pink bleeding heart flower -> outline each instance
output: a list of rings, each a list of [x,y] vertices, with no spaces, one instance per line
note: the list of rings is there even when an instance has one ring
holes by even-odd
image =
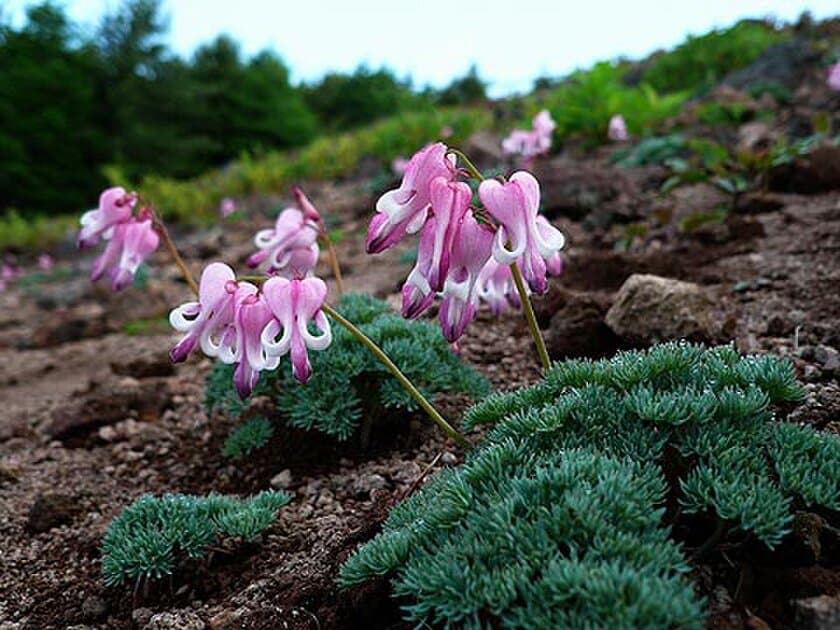
[[[409,160],[401,156],[399,156],[392,161],[391,166],[392,172],[396,175],[400,177],[404,175],[407,169],[409,162]]]
[[[429,283],[430,268],[433,262],[431,254],[434,248],[435,235],[437,230],[437,221],[435,216],[429,218],[421,232],[417,259],[402,288],[402,307],[401,312],[403,317],[410,319],[416,318],[431,306],[434,301],[436,293]]]
[[[263,348],[261,338],[262,332],[273,319],[273,314],[262,294],[249,293],[235,302],[234,328],[236,340],[232,353],[229,349],[228,362],[236,363],[234,374],[234,384],[238,394],[243,400],[249,396],[258,382],[261,370],[272,370],[278,367],[280,358],[267,356]]]
[[[444,283],[439,318],[444,337],[451,343],[456,341],[463,333],[467,325],[475,318],[478,302],[476,287],[480,273],[491,255],[494,236],[492,229],[476,220],[469,211],[461,220],[454,242],[449,269]]]
[[[622,142],[627,140],[629,136],[625,120],[620,114],[612,116],[608,124],[608,130],[607,135],[609,140],[615,142]]]
[[[273,229],[260,230],[256,235],[254,241],[259,251],[248,258],[247,265],[253,268],[268,262],[268,273],[283,272],[284,275],[295,276],[304,276],[313,270],[317,263],[318,255],[317,239],[320,229],[317,219],[307,215],[308,210],[291,207],[282,211],[277,218]]]
[[[370,223],[366,243],[366,252],[371,253],[379,253],[391,247],[401,240],[406,233],[413,234],[419,231],[425,223],[431,201],[430,185],[435,178],[442,177],[449,181],[454,180],[456,173],[454,157],[447,158],[448,147],[442,143],[436,143],[419,150],[409,162],[399,188],[387,192],[380,197],[376,205],[376,213]]]
[[[503,151],[508,154],[516,154],[520,155],[529,162],[538,156],[547,153],[551,147],[553,132],[556,125],[547,110],[541,110],[532,121],[532,129],[527,131],[523,130],[514,130],[502,143]]]
[[[19,274],[15,267],[11,264],[5,262],[0,269],[0,280],[4,281],[9,282],[15,279]]]
[[[236,211],[236,205],[233,199],[229,197],[224,197],[220,203],[219,212],[222,218],[226,218],[232,214]]]
[[[227,362],[234,362],[236,358],[236,331],[233,326],[235,318],[237,302],[257,293],[257,289],[254,285],[244,282],[237,282],[233,270],[226,264],[217,262],[209,264],[204,270],[200,279],[198,301],[188,302],[171,311],[169,318],[170,323],[175,330],[186,334],[170,352],[171,360],[176,363],[183,361],[198,345],[207,356],[216,357],[223,354]]]
[[[266,281],[263,287],[263,294],[273,316],[261,333],[262,347],[266,357],[281,357],[290,352],[294,378],[301,383],[306,383],[311,376],[312,370],[308,355],[307,348],[318,351],[326,349],[332,341],[330,325],[321,308],[326,298],[327,290],[326,284],[319,278],[293,279],[274,277]],[[314,321],[315,326],[322,334],[316,335],[311,333],[308,328],[309,321]],[[283,331],[279,340],[276,336]]]
[[[49,254],[45,253],[41,253],[38,258],[37,263],[39,268],[43,271],[49,271],[53,269],[54,265],[54,260]]]
[[[403,287],[402,294],[403,299],[402,310],[403,317],[416,318],[432,304],[436,293],[442,290],[450,262],[450,257],[461,220],[469,210],[472,192],[469,186],[462,182],[451,182],[442,176],[432,181],[430,188],[431,203],[433,214],[427,221],[421,233],[417,261]]]
[[[495,259],[491,257],[480,272],[476,290],[480,299],[487,303],[493,315],[500,315],[510,306],[517,308],[521,307],[521,301],[517,292],[510,267],[506,265],[500,265]]]
[[[539,183],[529,172],[520,171],[513,174],[508,182],[503,184],[496,180],[484,180],[479,187],[479,197],[492,216],[501,223],[493,244],[493,256],[499,264],[508,265],[521,258],[523,263],[522,273],[532,291],[543,294],[547,289],[545,260],[553,258],[564,245],[565,239],[561,232],[546,222],[537,222],[540,199]],[[511,249],[506,245],[509,239]]]
[[[547,110],[542,110],[537,114],[533,120],[533,130],[541,137],[543,142],[547,139],[549,143],[549,149],[551,137],[556,127],[556,124]]]
[[[160,237],[155,229],[151,218],[136,218],[117,225],[113,227],[113,233],[103,253],[94,262],[91,277],[92,281],[97,281],[107,272],[111,279],[112,291],[119,291],[132,284],[137,270],[144,260],[150,256],[157,248],[160,241]]]
[[[840,91],[840,61],[838,61],[829,68],[827,80],[827,84],[830,89],[834,91]]]
[[[307,220],[311,221],[320,226],[321,220],[321,215],[299,186],[294,186],[292,190],[298,208]]]
[[[136,193],[127,193],[122,187],[113,187],[106,190],[101,194],[98,208],[85,212],[80,219],[82,227],[77,239],[77,246],[81,248],[95,245],[101,237],[108,238],[115,227],[128,221],[131,217],[133,209],[137,199]]]

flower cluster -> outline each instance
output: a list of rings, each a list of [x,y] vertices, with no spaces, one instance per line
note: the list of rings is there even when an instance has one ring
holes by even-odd
[[[521,155],[527,164],[536,157],[547,153],[551,147],[552,135],[556,125],[547,110],[541,110],[532,121],[532,130],[514,130],[502,143],[503,150],[506,154]]]
[[[160,239],[154,225],[154,216],[150,208],[142,206],[135,216],[134,212],[139,196],[135,193],[127,193],[122,187],[114,187],[106,190],[101,194],[98,207],[83,214],[81,218],[82,228],[78,236],[77,243],[79,248],[91,247],[97,244],[100,238],[108,241],[104,251],[94,262],[91,278],[95,282],[107,273],[111,280],[112,290],[118,291],[130,285],[140,264],[157,249]]]
[[[257,384],[261,370],[276,370],[282,356],[290,353],[294,377],[301,383],[307,382],[312,372],[306,349],[322,350],[329,346],[332,337],[329,322],[321,310],[327,293],[326,284],[320,278],[290,279],[272,276],[260,288],[246,281],[237,281],[234,271],[225,264],[216,262],[207,266],[201,276],[198,301],[188,302],[173,310],[170,315],[170,324],[185,335],[169,354],[174,362],[181,362],[198,346],[209,357],[218,357],[223,363],[236,365],[233,382],[240,396],[245,399]],[[308,327],[312,321],[320,334],[313,334]]]
[[[253,268],[259,267],[267,263],[266,270],[269,275],[277,275],[290,279],[307,277],[315,270],[319,256],[318,237],[322,228],[321,218],[317,210],[301,190],[296,187],[293,192],[296,198],[296,206],[287,208],[278,215],[273,229],[260,230],[254,238],[258,251],[248,258],[247,265]]]
[[[618,114],[612,116],[608,124],[607,136],[610,141],[617,142],[622,142],[628,140],[629,136],[625,120],[622,115]]]
[[[516,262],[531,291],[543,294],[547,289],[547,273],[558,273],[563,269],[560,251],[564,244],[564,236],[538,213],[540,201],[539,183],[529,172],[521,171],[513,174],[508,181],[483,180],[477,192],[484,209],[472,208],[472,192],[468,184],[457,179],[460,174],[445,144],[437,143],[425,147],[411,158],[399,188],[385,193],[377,202],[377,212],[370,223],[366,246],[368,253],[378,253],[396,244],[407,233],[420,233],[417,261],[402,289],[402,314],[408,318],[416,318],[432,305],[437,295],[442,297],[439,316],[444,336],[451,342],[458,339],[475,316],[480,298],[484,298],[496,313],[508,304],[517,305],[510,266]]]

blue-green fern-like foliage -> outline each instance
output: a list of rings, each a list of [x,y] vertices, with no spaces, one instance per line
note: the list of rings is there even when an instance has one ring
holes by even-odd
[[[420,491],[392,510],[382,533],[351,556],[341,569],[340,582],[345,587],[378,575],[392,575],[394,595],[406,598],[403,609],[413,623],[448,627],[574,628],[699,627],[702,610],[685,575],[687,567],[678,546],[669,540],[669,530],[661,525],[666,484],[655,466],[603,455],[587,449],[563,450],[535,440],[507,438],[484,446],[461,467],[441,473]]]
[[[284,363],[276,371],[264,372],[252,396],[269,396],[288,426],[319,431],[345,441],[358,430],[363,417],[382,419],[390,409],[415,413],[419,408],[416,403],[374,356],[342,327],[332,324],[333,343],[326,351],[309,353],[313,374],[307,385],[300,385],[293,379],[290,366]],[[423,321],[408,321],[390,311],[386,302],[364,294],[350,294],[343,297],[338,310],[383,349],[425,396],[430,397],[443,392],[462,392],[477,400],[489,392],[489,382],[477,371],[463,362],[452,351],[435,324]],[[247,410],[247,404],[239,400],[232,386],[232,367],[218,364],[207,379],[205,402],[208,412],[220,407],[236,418]]]
[[[223,538],[253,541],[274,522],[278,510],[290,502],[291,496],[284,492],[266,491],[247,499],[221,495],[196,496],[170,494],[159,497],[149,495],[142,497],[126,509],[110,523],[102,543],[102,568],[106,585],[117,585],[130,581],[158,579],[173,572],[180,557],[199,558],[204,556],[208,547]]]
[[[787,533],[795,505],[816,505],[835,510],[840,506],[840,441],[834,436],[776,421],[771,405],[800,402],[805,394],[795,378],[790,362],[770,356],[741,356],[730,346],[709,349],[685,343],[670,343],[642,351],[618,353],[613,359],[600,361],[574,360],[554,365],[539,385],[508,394],[494,394],[467,412],[465,425],[494,424],[489,434],[490,441],[528,436],[566,448],[585,446],[613,455],[630,457],[637,461],[656,462],[680,483],[674,491],[685,513],[709,513],[753,535],[772,548]]]
[[[794,507],[816,506],[840,510],[840,438],[776,420],[773,405],[798,403],[804,396],[788,361],[768,356],[740,356],[731,346],[709,349],[685,343],[669,343],[643,351],[623,352],[606,361],[573,360],[553,365],[539,384],[511,392],[493,394],[467,411],[464,426],[489,425],[485,440],[461,467],[444,472],[392,511],[381,534],[358,550],[341,569],[340,582],[347,587],[374,576],[389,576],[410,620],[449,627],[584,628],[609,627],[696,627],[702,624],[701,606],[684,577],[685,560],[663,524],[663,504],[681,506],[668,515],[701,513],[713,516],[726,528],[738,528],[772,547],[788,532]]]

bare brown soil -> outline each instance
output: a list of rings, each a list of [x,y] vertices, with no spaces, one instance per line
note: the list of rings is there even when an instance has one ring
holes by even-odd
[[[223,416],[208,417],[202,406],[203,382],[211,363],[197,357],[173,369],[165,354],[176,338],[163,323],[168,309],[189,297],[174,268],[159,253],[147,287],[115,295],[89,285],[85,274],[91,260],[66,257],[59,265],[80,267],[75,278],[13,289],[0,295],[0,628],[308,628],[402,628],[398,603],[391,600],[384,580],[342,593],[334,586],[339,565],[356,546],[374,535],[388,508],[424,476],[461,461],[462,454],[421,417],[397,418],[398,433],[377,436],[367,449],[299,431],[278,431],[269,447],[238,464],[226,461],[219,452],[232,423]],[[637,272],[690,281],[713,293],[733,319],[728,331],[741,350],[791,356],[808,389],[808,399],[790,418],[840,433],[840,368],[835,362],[840,333],[840,189],[816,194],[755,193],[723,223],[688,233],[658,219],[655,187],[644,170],[634,174],[622,205],[651,227],[646,236],[621,253],[613,249],[624,228],[617,222],[593,230],[560,214],[553,219],[569,236],[567,271],[536,305],[557,356],[601,356],[628,345],[603,325],[604,314],[625,279]],[[121,509],[144,493],[254,493],[270,487],[273,479],[296,496],[259,545],[218,550],[206,561],[182,564],[172,579],[136,590],[102,585],[99,546],[108,523]],[[819,561],[793,545],[770,554],[732,539],[695,568],[697,588],[709,600],[710,628],[791,627],[797,598],[840,593],[840,554],[827,548]],[[350,289],[369,291],[397,303],[399,283],[410,267],[399,260],[407,246],[372,259],[363,255],[363,228],[372,201],[356,182],[309,187],[316,202],[326,212],[336,211],[346,236],[339,248]],[[525,327],[515,312],[496,320],[483,312],[460,344],[462,357],[487,375],[496,388],[512,388],[538,379],[537,362]],[[181,235],[193,269],[214,258],[241,265],[254,229],[267,221],[254,216],[227,229]],[[698,184],[667,201],[676,215],[709,209],[709,190]],[[438,400],[449,417],[458,418],[469,402],[455,395]],[[610,170],[598,157],[588,163],[594,172]],[[840,526],[837,515],[823,515],[833,528]]]

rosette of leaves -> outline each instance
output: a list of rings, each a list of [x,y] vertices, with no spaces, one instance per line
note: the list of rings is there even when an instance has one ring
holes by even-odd
[[[340,581],[345,587],[376,576],[388,576],[409,620],[450,627],[700,627],[702,606],[684,576],[685,558],[669,532],[672,525],[700,527],[698,542],[709,537],[694,553],[713,547],[721,534],[739,542],[754,539],[772,548],[788,533],[795,508],[840,509],[840,438],[776,419],[775,412],[804,398],[789,361],[767,356],[742,356],[730,346],[711,349],[685,343],[669,343],[643,351],[623,352],[606,361],[572,360],[553,365],[539,384],[511,392],[492,394],[467,412],[465,426],[488,425],[486,438],[462,466],[441,473],[391,513],[380,535],[358,549],[341,570]]]
[[[272,400],[279,415],[288,426],[319,431],[344,441],[358,432],[362,422],[372,423],[391,418],[404,419],[405,415],[393,411],[412,413],[419,410],[417,404],[376,358],[341,326],[332,325],[333,342],[327,351],[309,354],[314,373],[308,383],[302,386],[295,382],[290,371],[282,366],[273,372],[264,372],[252,396],[267,396]],[[337,310],[355,324],[387,354],[427,398],[446,392],[463,392],[475,400],[489,393],[489,383],[480,373],[460,360],[447,343],[434,323],[425,321],[409,321],[390,311],[386,302],[363,294],[349,294],[344,296]],[[239,399],[232,385],[232,366],[217,364],[207,379],[205,402],[208,413],[218,408],[235,417],[246,417],[249,403]],[[227,444],[237,443],[226,450],[244,454],[262,444],[248,440],[253,434],[264,444],[270,435],[263,420],[256,425],[247,423],[233,432]]]

